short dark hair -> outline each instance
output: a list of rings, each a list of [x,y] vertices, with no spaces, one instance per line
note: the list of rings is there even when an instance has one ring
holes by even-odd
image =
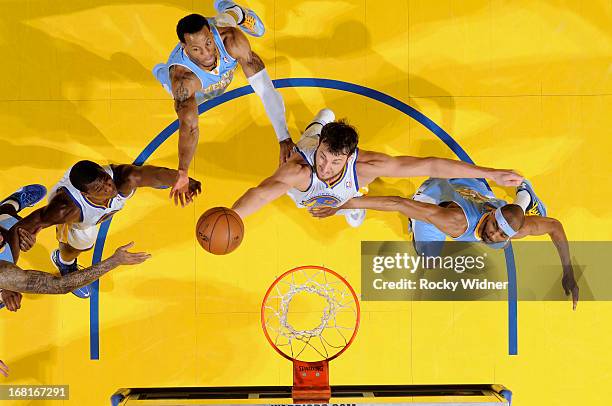
[[[331,153],[338,155],[350,155],[355,151],[358,144],[358,134],[355,128],[347,123],[345,120],[340,120],[328,123],[322,128],[319,140],[321,143],[325,143],[329,148]]]
[[[71,184],[81,192],[87,192],[88,188],[88,185],[99,179],[105,173],[106,173],[102,167],[96,163],[88,160],[83,160],[76,163],[71,169],[69,176]]]
[[[185,39],[184,35],[187,33],[191,34],[199,32],[204,27],[210,28],[207,18],[199,14],[190,14],[180,19],[177,25],[176,30],[179,40],[183,43],[185,43]]]

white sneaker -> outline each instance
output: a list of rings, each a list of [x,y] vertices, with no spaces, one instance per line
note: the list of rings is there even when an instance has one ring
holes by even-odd
[[[365,218],[366,214],[366,210],[364,209],[352,209],[347,211],[344,215],[347,222],[350,226],[355,228],[360,226],[363,222]]]
[[[318,123],[322,125],[323,126],[328,123],[333,122],[335,119],[335,115],[333,111],[327,108],[322,108],[313,119],[311,123]]]

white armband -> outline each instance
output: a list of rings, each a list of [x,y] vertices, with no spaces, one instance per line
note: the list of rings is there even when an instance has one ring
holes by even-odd
[[[256,93],[261,99],[264,105],[265,110],[271,122],[279,142],[290,138],[285,117],[285,108],[282,96],[280,94],[275,88],[265,68],[263,70],[248,78],[248,81]]]

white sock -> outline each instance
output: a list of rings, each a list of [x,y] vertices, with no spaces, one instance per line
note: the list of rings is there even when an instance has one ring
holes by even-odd
[[[243,11],[238,5],[231,7],[224,10],[225,13],[227,13],[236,19],[236,24],[241,24],[244,20],[245,16]]]
[[[8,199],[3,203],[1,204],[5,205],[7,204],[12,206],[14,207],[16,211],[18,211],[20,210],[19,203],[12,199]]]
[[[524,212],[528,209],[527,208],[531,203],[531,196],[526,190],[522,190],[518,192],[517,192],[514,203],[518,205],[522,208]]]
[[[316,122],[311,122],[308,126],[307,128],[302,135],[302,137],[319,137],[323,126],[320,123]]]
[[[75,259],[74,259],[71,261],[65,261],[62,257],[61,252],[60,250],[59,257],[58,255],[60,263],[64,264],[65,265],[72,265],[75,261]]]

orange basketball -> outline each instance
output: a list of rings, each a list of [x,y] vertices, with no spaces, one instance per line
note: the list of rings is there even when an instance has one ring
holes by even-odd
[[[208,210],[202,214],[197,223],[196,228],[196,237],[200,245],[207,251],[216,255],[225,255],[235,250],[242,242],[244,231],[244,226],[242,220],[238,214],[229,208],[220,207],[216,207]]]

